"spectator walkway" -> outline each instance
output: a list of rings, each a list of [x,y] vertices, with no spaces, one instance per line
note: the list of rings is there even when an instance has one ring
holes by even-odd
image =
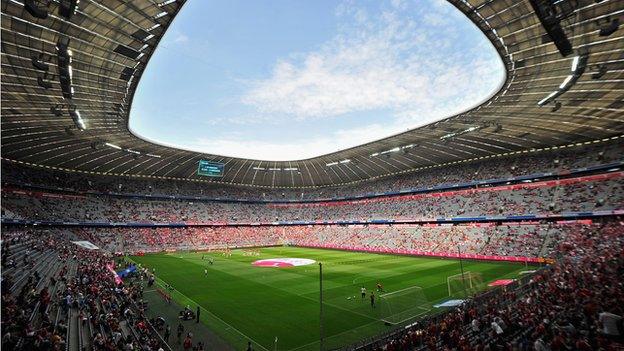
[[[184,321],[178,318],[179,313],[184,307],[179,305],[175,302],[167,303],[157,290],[151,288],[145,290],[143,295],[149,306],[145,314],[150,318],[155,318],[162,317],[171,328],[171,335],[168,342],[169,346],[175,351],[184,351],[182,344],[185,335],[189,332],[193,333],[192,343],[203,342],[205,350],[220,350],[227,351],[235,349],[205,326],[204,324],[198,323],[194,320]],[[180,339],[177,338],[177,329],[180,322],[184,328],[184,333]],[[239,350],[247,345],[236,345]],[[164,329],[158,331],[163,337]]]

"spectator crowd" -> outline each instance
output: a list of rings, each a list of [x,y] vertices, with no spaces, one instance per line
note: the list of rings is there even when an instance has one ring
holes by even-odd
[[[145,314],[146,304],[142,301],[143,285],[118,283],[106,266],[113,265],[113,257],[104,251],[83,248],[70,242],[76,238],[73,233],[19,228],[4,228],[2,238],[2,350],[94,350],[99,351],[122,350],[165,350],[165,343],[155,330]]]
[[[595,227],[577,228],[556,244],[556,250],[562,258],[554,264],[520,282],[501,290],[495,290],[474,298],[449,313],[423,320],[415,325],[379,340],[371,340],[362,344],[359,349],[381,351],[418,350],[527,350],[538,351],[561,350],[620,350],[624,347],[623,308],[624,294],[622,275],[624,271],[624,235],[621,223],[614,222]]]
[[[432,225],[406,224],[344,225],[253,226],[181,227],[97,227],[45,228],[46,233],[62,237],[68,233],[75,237],[88,241],[109,252],[124,254],[132,254],[150,252],[204,250],[220,250],[232,248],[285,245],[334,248],[367,251],[383,251],[401,253],[415,252],[429,254],[456,254],[459,249],[464,254],[511,257],[554,257],[554,247],[571,233],[596,225],[589,221],[574,221],[563,223],[543,223],[539,222],[521,223],[510,222],[498,224],[490,223],[450,225],[452,224]]]
[[[463,253],[493,256],[557,258],[553,264],[511,285],[482,294],[447,313],[433,316],[390,335],[361,343],[358,347],[368,350],[396,351],[401,350],[622,350],[623,328],[624,225],[612,212],[602,220],[465,223],[460,225],[433,224],[303,225],[257,225],[281,221],[370,221],[378,219],[426,219],[483,216],[624,210],[624,176],[615,172],[601,179],[583,180],[571,178],[564,182],[494,186],[336,202],[290,203],[166,200],[149,198],[154,194],[256,199],[319,199],[338,196],[349,196],[546,172],[558,172],[621,160],[621,144],[586,147],[581,153],[575,148],[418,171],[408,174],[347,186],[307,189],[265,189],[237,186],[216,186],[201,182],[97,176],[29,168],[3,162],[2,219],[65,222],[159,222],[186,222],[189,226],[49,226],[2,225],[2,348],[8,350],[146,350],[168,350],[167,335],[147,313],[149,305],[143,298],[143,280],[150,279],[148,272],[138,271],[138,278],[120,282],[116,275],[114,254],[185,250],[220,250],[256,246],[289,245],[425,254]],[[187,336],[183,345],[200,350],[204,347]],[[85,240],[100,247],[94,250],[75,244]]]
[[[143,300],[143,286],[132,280],[119,284],[107,267],[113,264],[113,257],[104,250],[89,250],[73,244],[73,240],[88,240],[108,250],[147,250],[218,249],[256,245],[329,245],[333,247],[369,249],[379,248],[394,249],[414,248],[434,253],[451,251],[459,244],[464,252],[514,256],[540,255],[559,259],[554,264],[501,290],[488,291],[448,313],[430,317],[383,339],[368,340],[357,346],[363,349],[388,351],[411,350],[614,350],[623,345],[622,315],[624,258],[624,223],[614,219],[597,222],[512,224],[485,226],[462,225],[458,226],[305,226],[283,227],[152,228],[39,228],[3,227],[2,258],[2,348],[19,350],[62,350],[70,343],[96,350],[161,350],[165,342],[145,313],[148,304]],[[150,274],[141,270],[144,280]]]
[[[584,212],[600,210],[624,210],[624,173],[613,173],[607,178],[588,181],[581,178],[569,179],[565,182],[546,182],[453,191],[443,191],[424,194],[406,195],[351,201],[279,204],[201,201],[190,201],[177,199],[158,200],[147,197],[121,197],[106,195],[81,195],[52,192],[35,192],[12,188],[6,189],[2,196],[2,218],[55,221],[113,222],[145,222],[168,223],[172,222],[205,223],[215,222],[244,223],[284,221],[362,221],[379,219],[412,220],[439,218],[531,214],[553,214],[567,212]]]

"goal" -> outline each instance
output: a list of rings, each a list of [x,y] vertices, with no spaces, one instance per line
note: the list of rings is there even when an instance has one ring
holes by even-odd
[[[417,286],[412,286],[400,290],[379,294],[378,307],[381,313],[380,317],[385,322],[391,324],[398,324],[417,317],[426,313],[430,310],[428,301],[421,287]]]
[[[484,284],[483,279],[481,273],[467,271],[461,274],[454,275],[447,277],[447,282],[448,292],[449,296],[459,296],[464,297],[464,290],[468,294],[472,295],[482,289]]]

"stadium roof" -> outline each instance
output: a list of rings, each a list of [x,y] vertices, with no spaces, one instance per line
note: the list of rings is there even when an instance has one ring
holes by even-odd
[[[574,52],[564,57],[547,34],[531,4],[550,1],[480,0],[449,0],[476,24],[492,43],[502,58],[507,71],[506,82],[492,98],[474,109],[436,123],[381,140],[312,159],[281,162],[241,159],[198,153],[157,145],[136,137],[129,131],[127,119],[138,82],[151,56],[169,25],[185,2],[181,0],[146,0],[127,2],[117,0],[81,1],[76,12],[60,5],[73,2],[21,1],[2,0],[2,158],[27,164],[92,173],[144,177],[165,177],[271,187],[304,187],[350,183],[425,167],[508,154],[539,148],[594,141],[621,135],[624,131],[624,31],[615,26],[624,16],[624,2],[579,0],[576,8],[567,10],[558,18]],[[217,179],[197,176],[199,159],[225,163],[225,175]]]

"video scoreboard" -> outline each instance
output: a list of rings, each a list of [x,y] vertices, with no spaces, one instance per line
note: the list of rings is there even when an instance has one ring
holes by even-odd
[[[224,164],[205,160],[200,160],[198,164],[197,174],[202,176],[217,177],[222,177],[224,173]]]

